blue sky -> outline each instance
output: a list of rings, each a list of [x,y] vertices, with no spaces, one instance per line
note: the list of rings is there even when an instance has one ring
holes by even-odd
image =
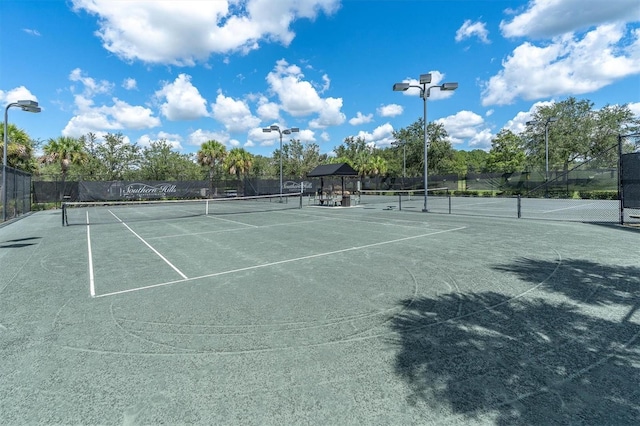
[[[43,111],[35,116],[11,108],[8,118],[35,139],[45,141],[50,138],[121,132],[132,143],[143,145],[164,138],[184,153],[196,152],[201,143],[214,138],[230,148],[240,146],[255,154],[270,156],[279,145],[278,134],[261,132],[262,126],[300,127],[299,140],[318,143],[322,153],[329,153],[348,136],[359,136],[381,148],[393,142],[392,133],[422,117],[422,102],[417,91],[392,92],[393,83],[418,79],[421,73],[432,73],[432,84],[459,82],[457,92],[432,91],[428,103],[428,120],[443,123],[455,149],[490,149],[492,138],[504,127],[520,133],[536,106],[573,96],[594,102],[596,109],[608,104],[626,104],[640,117],[640,3],[636,0],[532,0],[528,1],[472,0],[433,1],[429,0],[215,0],[170,1],[78,0],[3,0],[0,4],[0,101],[4,105],[19,99],[37,99]]]

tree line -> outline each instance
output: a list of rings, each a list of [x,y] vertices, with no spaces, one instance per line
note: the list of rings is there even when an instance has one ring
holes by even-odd
[[[219,141],[209,140],[194,154],[180,154],[165,140],[154,141],[144,147],[129,143],[121,133],[107,134],[101,142],[92,132],[79,138],[62,136],[50,139],[42,145],[43,156],[35,156],[39,144],[30,139],[27,133],[12,124],[8,127],[9,148],[7,152],[9,166],[38,175],[43,179],[54,176],[58,179],[111,180],[208,180],[239,179],[245,177],[278,178],[281,157],[284,177],[300,179],[319,164],[342,162],[350,164],[362,176],[418,177],[424,174],[424,122],[422,117],[410,125],[394,132],[395,146],[380,148],[373,146],[360,137],[349,137],[333,149],[334,155],[321,154],[318,144],[291,139],[269,157],[254,155],[239,146],[229,149]],[[428,158],[428,172],[434,174],[503,173],[541,170],[548,164],[552,171],[566,171],[578,164],[587,164],[591,168],[617,167],[617,135],[636,133],[640,130],[640,119],[634,115],[627,105],[608,105],[596,111],[592,102],[571,97],[565,100],[536,108],[525,130],[520,135],[504,128],[493,138],[489,152],[479,149],[467,151],[454,149],[442,124],[431,122],[427,124]],[[623,151],[630,152],[639,147],[639,138],[624,139]]]

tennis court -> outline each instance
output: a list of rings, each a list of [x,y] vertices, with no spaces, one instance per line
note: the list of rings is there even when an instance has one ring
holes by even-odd
[[[592,424],[636,424],[640,411],[640,275],[639,229],[572,222],[422,213],[417,209],[388,209],[385,203],[342,208],[293,205],[228,209],[215,205],[206,210],[183,206],[104,206],[68,211],[69,226],[61,226],[61,211],[40,212],[0,228],[0,422],[4,424],[532,424],[569,423]]]

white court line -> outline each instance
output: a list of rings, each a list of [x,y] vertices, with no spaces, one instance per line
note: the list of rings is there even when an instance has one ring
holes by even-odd
[[[202,279],[225,275],[278,265],[322,257],[379,246],[420,238],[450,232],[458,231],[466,228],[466,226],[445,230],[437,231],[429,233],[370,244],[322,253],[305,256],[252,266],[214,273],[191,278],[186,278],[183,280],[178,280],[157,284],[108,293],[102,294],[95,297],[106,297],[145,290],[160,287]]]
[[[244,225],[245,226],[257,228],[258,226],[245,223],[228,219],[226,219],[219,217],[215,215],[206,215],[205,217],[233,223],[236,224]]]
[[[139,239],[157,255],[181,276],[182,276],[185,280],[189,278],[184,274],[161,254],[134,231],[125,223],[119,218],[110,210],[108,211],[123,225],[132,233]]]
[[[89,273],[89,277],[90,283],[89,281],[90,295],[91,297],[95,297],[95,284],[93,263],[92,256],[92,251],[90,230],[89,213],[87,210],[86,214],[87,234],[88,251]]]
[[[591,203],[587,204],[583,204],[575,206],[568,207],[556,209],[552,210],[542,211],[543,215],[545,213],[549,213],[559,211],[577,208],[585,207],[596,204],[594,203]]]
[[[205,231],[192,233],[176,234],[172,234],[163,236],[153,237],[148,238],[148,240],[153,240],[169,238],[177,238],[189,236],[199,236],[203,235],[223,233],[228,232],[243,231],[247,230],[246,226],[241,228],[234,228],[222,229],[210,231]],[[282,226],[291,226],[299,224],[317,223],[318,222],[333,219],[328,217],[326,218],[320,218],[316,220],[303,221],[287,223],[281,223],[269,225],[253,226],[256,228],[266,228]]]

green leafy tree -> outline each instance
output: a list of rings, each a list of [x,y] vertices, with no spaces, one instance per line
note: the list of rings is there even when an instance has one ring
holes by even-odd
[[[96,157],[96,149],[99,143],[96,134],[90,132],[80,137],[79,141],[83,144],[86,155],[85,161],[78,167],[78,172],[82,179],[89,180],[97,180],[101,179],[105,169],[103,163]]]
[[[96,157],[102,165],[104,172],[103,179],[110,180],[121,180],[133,177],[135,170],[139,168],[141,159],[140,152],[140,148],[135,144],[130,144],[121,133],[116,134],[107,134],[103,143],[96,146]]]
[[[430,122],[427,127],[429,173],[439,174],[452,172],[455,168],[453,155],[454,151],[448,139],[448,135],[442,124]],[[421,118],[407,127],[394,132],[393,136],[400,144],[406,144],[406,150],[407,172],[408,176],[421,176],[424,172],[424,120]]]
[[[214,180],[216,173],[224,161],[227,155],[226,147],[221,142],[214,140],[210,140],[203,143],[200,149],[197,153],[197,162],[208,169],[208,173],[210,185],[210,191],[215,195],[217,192],[217,188],[214,188]]]
[[[36,164],[34,154],[34,143],[26,132],[13,124],[8,123],[7,130],[8,147],[7,152],[7,166],[29,172],[36,171]],[[4,126],[0,126],[0,144],[1,150],[4,150]]]
[[[492,141],[492,146],[488,156],[486,168],[489,172],[508,173],[523,171],[525,166],[526,158],[522,139],[511,131],[503,128]]]
[[[320,153],[319,147],[316,143],[302,144],[300,140],[293,139],[288,143],[283,145],[283,165],[284,175],[297,178],[302,178],[315,167],[320,164],[323,157]],[[274,159],[279,160],[280,153],[277,149],[274,154]]]
[[[47,164],[56,164],[60,167],[61,179],[64,182],[72,165],[79,165],[84,163],[88,156],[84,149],[84,144],[78,139],[70,137],[62,136],[55,139],[50,139],[43,148],[44,154],[41,161]]]
[[[467,172],[475,173],[479,173],[487,171],[487,163],[489,154],[485,151],[480,149],[475,149],[470,151],[465,151],[466,155],[466,161],[468,168]]]
[[[232,175],[235,175],[238,183],[238,193],[240,194],[242,187],[242,177],[246,176],[251,170],[253,161],[253,157],[249,152],[242,148],[233,148],[228,153],[224,161],[224,167],[227,172]]]
[[[139,172],[139,178],[147,180],[194,180],[201,179],[202,175],[200,167],[195,163],[189,155],[184,155],[174,151],[172,147],[166,140],[162,140],[151,142],[149,146],[142,149],[142,153],[141,164]]]
[[[545,166],[545,125],[549,119],[556,117],[557,121],[548,124],[548,138],[549,166],[550,170],[561,170],[566,173],[571,168],[578,164],[590,162],[589,167],[599,167],[606,164],[615,165],[617,155],[615,147],[618,134],[627,132],[634,129],[638,129],[640,123],[627,106],[606,106],[600,110],[594,110],[594,104],[588,100],[581,100],[571,97],[563,101],[539,107],[534,113],[532,118],[535,124],[528,127],[524,134],[525,140],[525,146],[530,164],[543,170]]]

